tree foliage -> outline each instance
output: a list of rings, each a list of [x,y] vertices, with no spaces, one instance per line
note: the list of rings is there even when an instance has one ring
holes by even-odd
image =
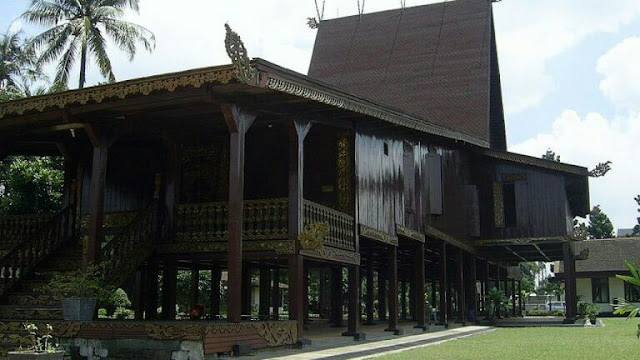
[[[5,101],[12,100],[32,95],[30,87],[32,83],[45,78],[37,62],[37,57],[35,52],[32,47],[27,46],[29,39],[23,37],[21,32],[7,32],[4,34],[0,35],[0,102]]]
[[[560,156],[555,153],[552,149],[548,148],[546,151],[546,153],[542,155],[542,158],[548,160],[560,162]]]
[[[132,61],[137,51],[137,45],[142,44],[146,50],[152,51],[155,46],[155,37],[150,31],[141,26],[121,20],[124,15],[125,10],[130,9],[139,12],[139,0],[32,0],[30,8],[21,16],[29,22],[51,27],[31,40],[32,45],[39,53],[38,64],[44,64],[58,60],[54,83],[67,86],[71,70],[80,56],[79,88],[83,88],[86,81],[86,68],[89,57],[93,57],[99,68],[101,75],[111,82],[115,81],[115,77],[107,51],[107,41],[105,35],[111,39],[121,50],[126,52]]]
[[[63,175],[62,159],[53,157],[36,157],[14,156],[0,162],[0,213],[9,214],[30,214],[56,212],[60,210],[62,193]]]
[[[590,238],[595,239],[602,239],[609,238],[613,237],[613,225],[607,215],[600,209],[600,205],[596,205],[592,210],[589,215],[589,222],[588,233]]]

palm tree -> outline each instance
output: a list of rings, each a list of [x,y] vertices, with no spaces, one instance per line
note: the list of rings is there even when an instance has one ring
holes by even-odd
[[[39,63],[44,64],[59,59],[55,76],[54,83],[60,85],[67,85],[70,71],[75,63],[79,52],[80,58],[79,89],[85,86],[87,60],[89,56],[93,56],[99,67],[101,74],[111,82],[115,81],[115,76],[112,69],[111,63],[106,51],[105,34],[122,50],[128,53],[130,62],[135,57],[137,44],[141,43],[150,53],[155,46],[155,37],[150,31],[143,27],[135,24],[120,20],[127,8],[139,11],[139,0],[32,0],[30,8],[22,15],[26,21],[52,27],[33,38],[32,43],[37,50],[42,51],[39,58]]]
[[[31,81],[38,80],[43,76],[37,63],[37,57],[33,49],[25,45],[30,40],[22,39],[22,32],[11,32],[9,31],[4,34],[0,35],[0,90],[6,93],[20,93],[25,84]]]

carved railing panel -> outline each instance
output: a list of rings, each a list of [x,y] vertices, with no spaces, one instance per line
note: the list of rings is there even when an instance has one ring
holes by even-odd
[[[2,295],[18,281],[23,278],[41,261],[50,254],[58,249],[63,244],[69,240],[72,234],[71,222],[74,217],[74,212],[75,206],[73,205],[66,208],[58,214],[53,216],[43,225],[41,229],[18,243],[6,254],[0,260],[0,295]]]
[[[330,208],[304,199],[304,225],[323,222],[329,223],[329,233],[325,238],[325,245],[331,247],[347,250],[355,251],[354,224],[354,219],[352,216]]]
[[[51,219],[54,214],[28,214],[24,215],[0,215],[0,252],[8,251],[18,243],[28,238],[34,234],[39,230]]]
[[[157,224],[158,207],[156,201],[146,209],[137,215],[131,223],[126,226],[111,240],[102,248],[101,257],[103,279],[109,284],[118,286],[124,282],[151,254],[154,244],[155,229]]]
[[[226,202],[214,202],[210,203],[190,204],[181,204],[177,206],[176,229],[176,238],[178,242],[197,242],[226,241],[228,236],[228,207]],[[288,201],[285,197],[276,199],[244,200],[244,232],[243,236],[245,240],[284,239],[288,238]]]

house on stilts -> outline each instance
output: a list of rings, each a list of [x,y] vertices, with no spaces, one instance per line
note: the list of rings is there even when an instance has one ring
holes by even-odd
[[[576,316],[575,260],[572,218],[589,212],[587,168],[508,152],[492,9],[490,0],[461,0],[321,21],[308,75],[297,73],[261,59],[249,59],[239,37],[228,26],[226,45],[232,64],[160,75],[0,103],[0,160],[13,155],[64,156],[64,205],[59,214],[0,216],[0,323],[3,349],[19,346],[25,334],[20,331],[21,321],[52,322],[58,337],[108,358],[127,352],[117,347],[163,343],[149,354],[177,351],[187,341],[205,355],[249,347],[254,349],[294,344],[305,337],[305,325],[319,319],[344,328],[344,335],[363,339],[367,323],[385,322],[388,330],[400,335],[402,318],[423,330],[431,323],[468,322],[486,309],[483,299],[489,288],[497,287],[513,301],[512,317],[521,314],[518,274],[510,269],[521,261],[564,261],[568,322]],[[105,282],[125,288],[133,300],[134,320],[61,321],[59,300],[34,290],[45,282],[47,272],[85,266],[104,262]],[[191,271],[192,284],[197,284],[203,271],[210,275],[211,293],[197,294],[198,285],[191,286],[191,306],[206,297],[206,320],[178,321],[176,312],[178,272]]]

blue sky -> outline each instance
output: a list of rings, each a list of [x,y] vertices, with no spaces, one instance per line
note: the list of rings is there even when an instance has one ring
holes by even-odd
[[[617,228],[633,227],[638,215],[633,197],[640,194],[640,169],[638,165],[640,130],[640,67],[635,64],[640,63],[640,0],[504,0],[494,5],[494,12],[506,115],[509,150],[539,157],[548,148],[555,149],[562,161],[590,167],[605,160],[613,160],[613,169],[606,177],[590,181],[591,205],[600,204]],[[242,36],[251,56],[262,58],[306,74],[316,33],[305,25],[306,17],[315,16],[314,0],[237,0],[230,2],[203,0],[181,0],[179,7],[173,0],[140,0],[141,13],[127,13],[128,19],[147,27],[156,34],[158,44],[154,54],[140,52],[132,63],[115,49],[110,54],[118,80],[229,62],[223,44],[223,23],[228,22]],[[28,6],[28,0],[2,0],[0,30],[6,30],[11,22]],[[325,18],[351,15],[357,12],[356,0],[326,0]],[[366,0],[365,13],[399,7],[400,0]],[[102,80],[94,67],[89,67],[88,84],[94,84]],[[40,29],[25,25],[20,20],[13,25],[32,35]],[[426,0],[407,0],[407,7],[436,1]]]

